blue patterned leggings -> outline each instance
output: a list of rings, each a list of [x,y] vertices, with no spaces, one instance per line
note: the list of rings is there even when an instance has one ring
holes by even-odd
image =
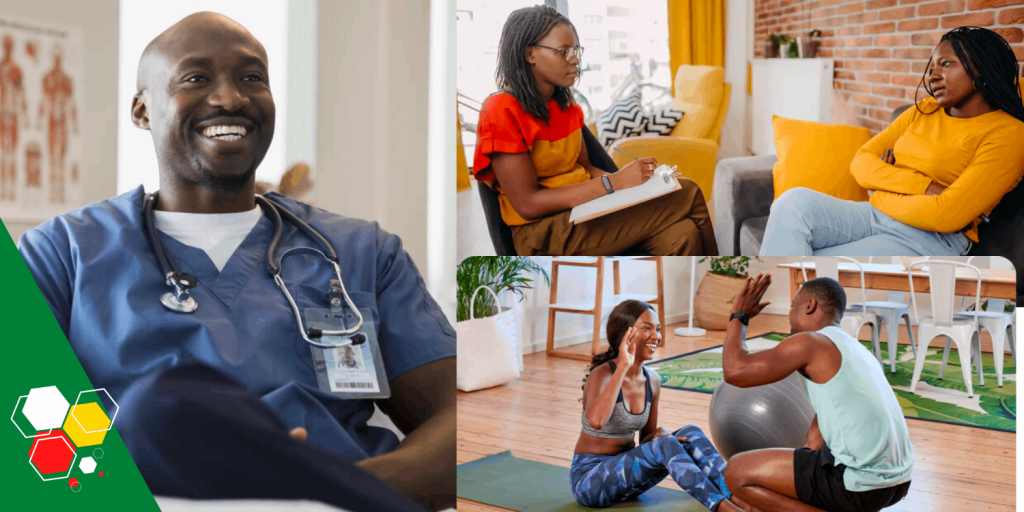
[[[634,499],[669,476],[684,490],[699,501],[711,511],[715,511],[721,502],[731,496],[724,479],[725,461],[698,427],[694,425],[688,425],[674,432],[672,436],[664,436],[617,455],[574,454],[570,475],[573,495],[578,503],[586,507],[604,508],[626,500]],[[675,436],[687,438],[686,442],[680,443]]]

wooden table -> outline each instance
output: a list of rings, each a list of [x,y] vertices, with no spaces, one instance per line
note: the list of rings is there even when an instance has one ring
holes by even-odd
[[[866,263],[861,265],[864,271],[865,289],[909,292],[910,288],[907,271],[901,264],[874,264]],[[1017,296],[1016,291],[1016,271],[1011,269],[980,269],[982,280],[980,297],[989,298],[1015,300]],[[970,269],[958,268],[955,295],[974,296],[977,289],[977,275]],[[839,262],[839,283],[845,287],[860,288],[860,274],[854,264]],[[789,269],[790,277],[791,298],[795,295],[799,287],[804,281],[799,262],[778,264],[781,269]],[[917,266],[914,271],[914,290],[917,294],[930,292],[928,273]],[[813,262],[805,262],[808,278],[813,280],[816,276]]]

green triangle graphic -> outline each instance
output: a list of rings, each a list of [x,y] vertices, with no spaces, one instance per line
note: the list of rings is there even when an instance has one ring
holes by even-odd
[[[0,427],[0,501],[2,510],[52,510],[109,512],[114,510],[159,511],[159,507],[117,432],[117,420],[99,445],[76,447],[74,460],[66,479],[63,473],[39,474],[29,459],[34,440],[23,436],[37,434],[23,412],[31,389],[55,386],[72,407],[80,392],[94,389],[19,253],[5,226],[0,231],[0,264],[4,277],[0,302],[0,323],[3,327],[3,352],[0,356],[0,404],[4,413],[4,426]],[[85,457],[92,457],[96,464],[95,470],[87,475],[79,465]],[[64,440],[43,443],[44,439],[60,436],[55,429],[52,434],[39,438],[38,450],[57,442],[66,447]],[[69,484],[72,478],[78,482],[77,493]]]

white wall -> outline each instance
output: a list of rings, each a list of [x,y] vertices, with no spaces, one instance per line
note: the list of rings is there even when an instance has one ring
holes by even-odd
[[[688,321],[690,262],[688,257],[664,257],[664,287],[666,306],[666,323],[670,325]],[[550,290],[539,276],[534,276],[535,289],[525,292],[523,332],[524,354],[546,349],[548,309]],[[773,273],[773,282],[763,299],[773,302],[763,314],[788,315],[790,300],[789,270],[778,268],[779,263],[798,262],[799,257],[764,257],[762,263],[752,259],[748,272],[754,274],[764,271]],[[595,290],[596,270],[589,268],[561,266],[558,287],[558,303],[588,299],[593,301]],[[621,266],[621,293],[643,293],[656,294],[655,264],[649,262],[622,261]],[[557,347],[590,341],[592,334],[592,316],[558,313],[556,323],[555,338]],[[975,264],[982,268],[1013,268],[1007,259],[993,257],[990,263],[976,259]],[[917,297],[920,316],[930,315],[930,297],[920,292]],[[612,295],[612,265],[606,262],[604,295]],[[697,264],[697,279],[694,290],[698,290],[703,277],[710,269],[710,262]],[[860,289],[846,287],[848,303],[860,302],[862,297]],[[867,290],[867,300],[888,300],[889,292]],[[550,274],[551,257],[535,258]],[[612,307],[608,307],[603,311],[602,338],[605,323]],[[893,263],[892,258],[876,258],[875,263]],[[856,257],[857,262],[868,263],[868,257]],[[503,305],[509,305],[510,296],[503,296]],[[966,258],[942,258],[966,262]],[[909,296],[902,302],[909,303]]]
[[[719,159],[748,155],[746,138],[748,119],[748,97],[746,92],[747,74],[747,63],[753,56],[753,22],[754,12],[751,0],[734,0],[726,3],[725,80],[732,85],[729,110],[723,125]]]
[[[117,115],[117,130],[119,145],[117,172],[117,194],[124,193],[142,184],[148,192],[159,188],[159,178],[156,154],[150,132],[138,128],[131,123],[130,110],[132,98],[136,91],[136,78],[138,62],[142,52],[152,39],[185,17],[196,12],[211,11],[225,15],[244,26],[265,48],[268,56],[269,78],[276,111],[274,138],[268,151],[256,172],[256,180],[277,184],[286,169],[285,146],[288,136],[289,115],[288,89],[290,72],[287,58],[288,0],[261,0],[259,9],[254,9],[251,0],[180,0],[164,3],[124,0],[121,4],[120,40]]]
[[[318,207],[345,215],[379,221],[384,229],[401,237],[405,248],[422,270],[426,268],[427,242],[427,143],[429,43],[429,0],[383,0],[372,2],[357,0],[320,1],[318,17],[319,61],[318,93],[316,200]]]
[[[429,5],[429,72],[427,182],[427,238],[430,242],[427,249],[425,274],[426,286],[448,316],[450,321],[455,322],[456,302],[455,226],[456,218],[456,177],[452,170],[456,168],[456,101],[452,93],[455,89],[455,56],[452,50],[455,45],[455,0],[433,0]]]
[[[318,27],[316,19],[318,8],[318,0],[287,0],[286,65],[288,70],[286,86],[287,92],[287,111],[284,118],[278,113],[278,122],[286,121],[287,130],[280,136],[284,143],[284,164],[286,169],[299,162],[307,163],[312,170],[317,168],[317,101]]]
[[[104,199],[113,195],[116,189],[116,175],[118,142],[113,128],[116,124],[118,95],[117,87],[112,86],[111,77],[116,77],[118,72],[118,0],[95,0],[88,2],[65,0],[36,0],[23,2],[3,0],[3,14],[10,17],[80,29],[84,34],[82,55],[84,76],[83,83],[75,85],[83,90],[84,103],[78,106],[79,132],[82,142],[82,203],[77,205],[68,205],[69,210],[85,204]],[[8,222],[4,218],[6,227],[14,242],[36,223]],[[30,112],[34,115],[34,107],[30,106]]]

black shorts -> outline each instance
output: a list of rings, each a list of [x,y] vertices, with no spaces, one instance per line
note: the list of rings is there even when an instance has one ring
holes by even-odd
[[[842,464],[836,465],[834,457],[826,445],[820,452],[803,447],[794,451],[795,487],[798,499],[802,502],[830,512],[875,512],[893,505],[903,499],[908,493],[910,481],[891,487],[862,492],[854,492],[846,490],[843,478],[846,466]]]

